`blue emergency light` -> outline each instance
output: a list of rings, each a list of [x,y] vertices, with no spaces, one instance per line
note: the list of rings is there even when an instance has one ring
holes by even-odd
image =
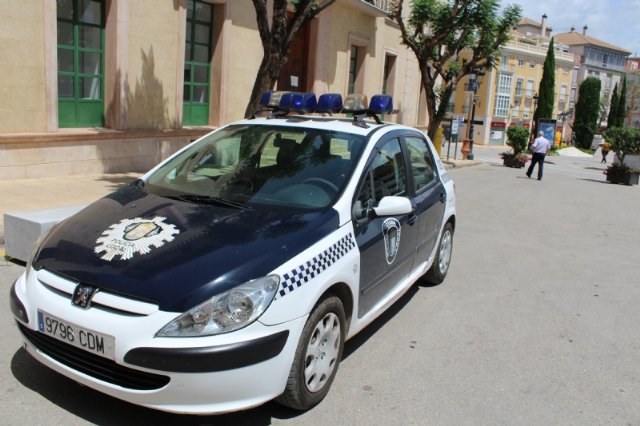
[[[316,113],[327,113],[331,114],[338,113],[342,110],[343,106],[342,95],[335,93],[327,93],[329,94],[324,94],[319,97],[316,109]]]
[[[374,95],[371,99],[369,105],[368,112],[372,114],[390,114],[393,110],[393,106],[392,97],[388,95]]]
[[[305,93],[292,93],[289,106],[289,110],[292,111],[304,113],[312,113],[316,111],[317,101],[314,93],[309,92]]]

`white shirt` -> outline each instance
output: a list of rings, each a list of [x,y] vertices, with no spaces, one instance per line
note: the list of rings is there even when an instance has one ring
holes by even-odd
[[[550,148],[550,143],[545,137],[541,136],[537,138],[536,138],[531,148],[534,153],[541,153],[546,154]]]

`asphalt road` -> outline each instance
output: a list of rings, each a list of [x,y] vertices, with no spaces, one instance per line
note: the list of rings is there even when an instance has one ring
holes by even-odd
[[[395,425],[640,425],[640,253],[640,188],[606,184],[598,160],[550,157],[542,183],[525,177],[523,170],[505,168],[493,161],[499,150],[476,150],[476,158],[491,161],[479,166],[453,170],[458,199],[458,219],[451,270],[445,282],[437,287],[417,286],[373,325],[347,343],[345,357],[329,395],[319,406],[305,413],[291,412],[271,402],[249,411],[228,415],[203,417],[170,415],[137,407],[87,389],[39,365],[23,350],[8,309],[8,288],[23,267],[0,260],[0,362],[0,424],[166,424],[253,425],[284,424]]]

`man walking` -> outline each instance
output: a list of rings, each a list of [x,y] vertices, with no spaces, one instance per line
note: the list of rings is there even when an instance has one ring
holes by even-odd
[[[531,175],[536,164],[538,164],[538,180],[542,180],[543,172],[544,159],[550,148],[550,143],[544,136],[544,134],[541,130],[538,137],[535,140],[531,147],[532,152],[533,152],[531,165],[529,167],[526,173],[527,177],[531,178]]]

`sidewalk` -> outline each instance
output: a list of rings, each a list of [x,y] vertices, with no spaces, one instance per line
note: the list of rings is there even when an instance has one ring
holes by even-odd
[[[137,179],[143,173],[119,173],[111,174],[75,175],[35,179],[8,180],[0,182],[0,259],[4,254],[4,213],[15,212],[90,203]]]

